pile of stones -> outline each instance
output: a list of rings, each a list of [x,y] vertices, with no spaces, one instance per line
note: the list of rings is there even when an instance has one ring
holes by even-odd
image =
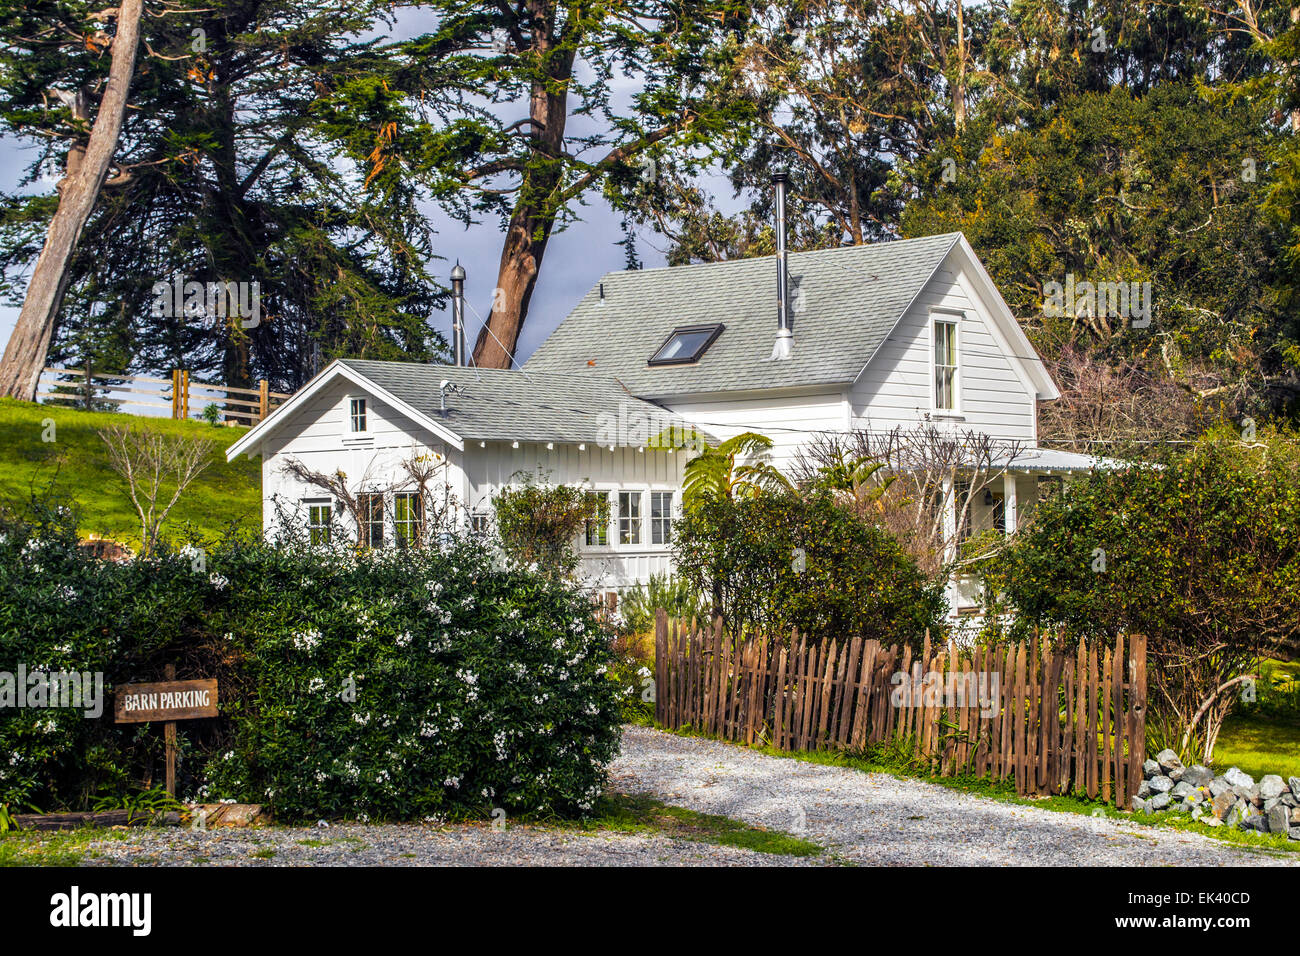
[[[1147,814],[1165,811],[1185,812],[1208,827],[1229,826],[1269,833],[1286,834],[1293,840],[1300,840],[1300,778],[1294,776],[1285,781],[1278,775],[1266,775],[1258,782],[1234,766],[1220,776],[1202,765],[1185,767],[1173,750],[1166,749],[1143,763],[1144,779],[1132,801],[1133,811]]]

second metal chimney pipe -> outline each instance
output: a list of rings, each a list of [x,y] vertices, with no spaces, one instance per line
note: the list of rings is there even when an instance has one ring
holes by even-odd
[[[771,357],[772,361],[787,360],[793,356],[793,337],[789,322],[787,257],[786,242],[786,214],[785,203],[788,175],[784,172],[777,172],[772,175],[772,182],[775,187],[777,268],[778,330]]]
[[[466,270],[457,262],[451,273],[452,289],[452,313],[453,351],[454,365],[460,367],[466,365],[465,352],[464,313],[464,281],[466,277]]]

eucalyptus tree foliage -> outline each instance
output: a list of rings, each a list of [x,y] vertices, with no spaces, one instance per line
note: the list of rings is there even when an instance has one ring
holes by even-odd
[[[903,211],[919,192],[912,168],[928,161],[974,162],[980,150],[1008,132],[1049,123],[1054,106],[1069,97],[1120,87],[1143,96],[1165,82],[1210,83],[1254,74],[1266,66],[1248,26],[1232,13],[1195,2],[1152,4],[1128,0],[999,0],[978,4],[953,0],[800,0],[766,7],[757,15],[738,52],[744,93],[753,104],[757,123],[738,160],[724,170],[736,194],[749,202],[738,214],[725,215],[699,182],[676,182],[667,202],[645,210],[640,219],[671,239],[670,261],[722,259],[769,252],[772,191],[767,184],[774,166],[790,172],[789,218],[793,248],[821,248],[898,237]],[[1276,21],[1277,12],[1267,5],[1254,13],[1256,26]]]
[[[1041,126],[994,134],[984,125],[971,130],[947,180],[943,157],[933,156],[914,169],[918,193],[903,217],[907,236],[963,230],[1025,329],[1049,362],[1073,349],[1096,355],[1117,368],[1135,362],[1143,378],[1176,383],[1197,401],[1224,405],[1234,415],[1260,414],[1276,403],[1285,373],[1285,313],[1268,287],[1277,245],[1261,209],[1271,173],[1266,162],[1275,138],[1261,104],[1244,101],[1211,107],[1191,85],[1169,83],[1139,98],[1125,89],[1073,95],[1055,106]],[[1085,283],[1101,290],[1094,300]],[[1048,288],[1064,292],[1057,303]]]
[[[376,169],[347,151],[362,128],[385,129],[393,120],[380,37],[390,29],[390,5],[376,0],[214,0],[164,0],[146,4],[140,52],[113,170],[83,233],[54,340],[52,356],[115,370],[185,368],[238,385],[266,376],[280,389],[296,388],[333,355],[426,359],[442,346],[426,325],[445,294],[427,271],[433,250],[427,221],[416,205],[420,190],[405,169]],[[38,251],[55,202],[43,183],[87,137],[86,125],[64,104],[80,91],[93,99],[107,68],[95,35],[94,4],[74,0],[0,1],[6,43],[0,54],[0,130],[35,148],[18,194],[4,198],[0,219],[0,263],[11,300],[21,297],[23,273]],[[177,279],[199,283],[242,283],[246,299],[255,291],[261,305],[255,320],[194,309],[158,292]]]
[[[466,222],[496,216],[505,235],[488,320],[474,348],[474,361],[482,367],[510,367],[551,236],[578,216],[580,205],[600,193],[621,210],[642,202],[671,162],[692,171],[727,153],[743,133],[751,107],[735,94],[734,51],[750,22],[745,0],[508,0],[488,2],[439,0],[415,8],[433,24],[420,36],[391,45],[385,51],[395,64],[390,90],[401,91],[409,119],[371,141],[375,167],[419,170],[434,196]]]
[[[673,241],[670,261],[716,260],[770,252],[771,173],[778,168],[789,173],[789,220],[794,247],[808,249],[872,241],[893,235],[904,197],[887,187],[896,162],[926,153],[937,137],[953,127],[954,105],[963,103],[969,78],[959,64],[972,58],[968,46],[985,28],[986,15],[972,11],[962,33],[955,30],[960,8],[895,0],[800,0],[762,6],[735,52],[740,94],[754,112],[753,132],[741,142],[739,156],[724,169],[734,191],[751,199],[749,207],[733,217],[720,214],[712,197],[698,183],[677,177],[658,199],[639,208],[640,218]]]

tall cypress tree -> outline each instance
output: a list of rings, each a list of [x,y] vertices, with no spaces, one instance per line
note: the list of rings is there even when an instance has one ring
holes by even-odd
[[[141,51],[112,175],[83,233],[53,345],[53,357],[124,370],[184,367],[235,386],[266,376],[279,388],[295,388],[334,354],[425,359],[442,347],[427,323],[445,294],[427,271],[433,244],[410,171],[398,166],[377,170],[347,155],[358,130],[382,131],[394,121],[394,98],[384,83],[391,66],[377,39],[391,28],[389,4],[375,0],[215,0],[182,0],[145,14]],[[60,104],[57,94],[96,87],[105,71],[88,19],[93,4],[63,0],[19,4],[3,0],[0,11],[8,43],[0,61],[0,129],[39,144],[25,183],[31,185],[85,141],[86,129]],[[232,317],[184,314],[159,304],[154,286],[180,279],[201,283],[258,283],[259,324]],[[0,266],[12,277],[30,263],[54,204],[49,194],[6,196],[0,225]]]

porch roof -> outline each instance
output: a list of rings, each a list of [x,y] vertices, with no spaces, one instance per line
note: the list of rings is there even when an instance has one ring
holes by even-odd
[[[1018,473],[1039,474],[1074,473],[1098,470],[1115,470],[1131,467],[1133,463],[1124,460],[1047,448],[1032,447],[1018,450],[1014,455],[1008,451],[995,455],[990,463],[993,468]]]

